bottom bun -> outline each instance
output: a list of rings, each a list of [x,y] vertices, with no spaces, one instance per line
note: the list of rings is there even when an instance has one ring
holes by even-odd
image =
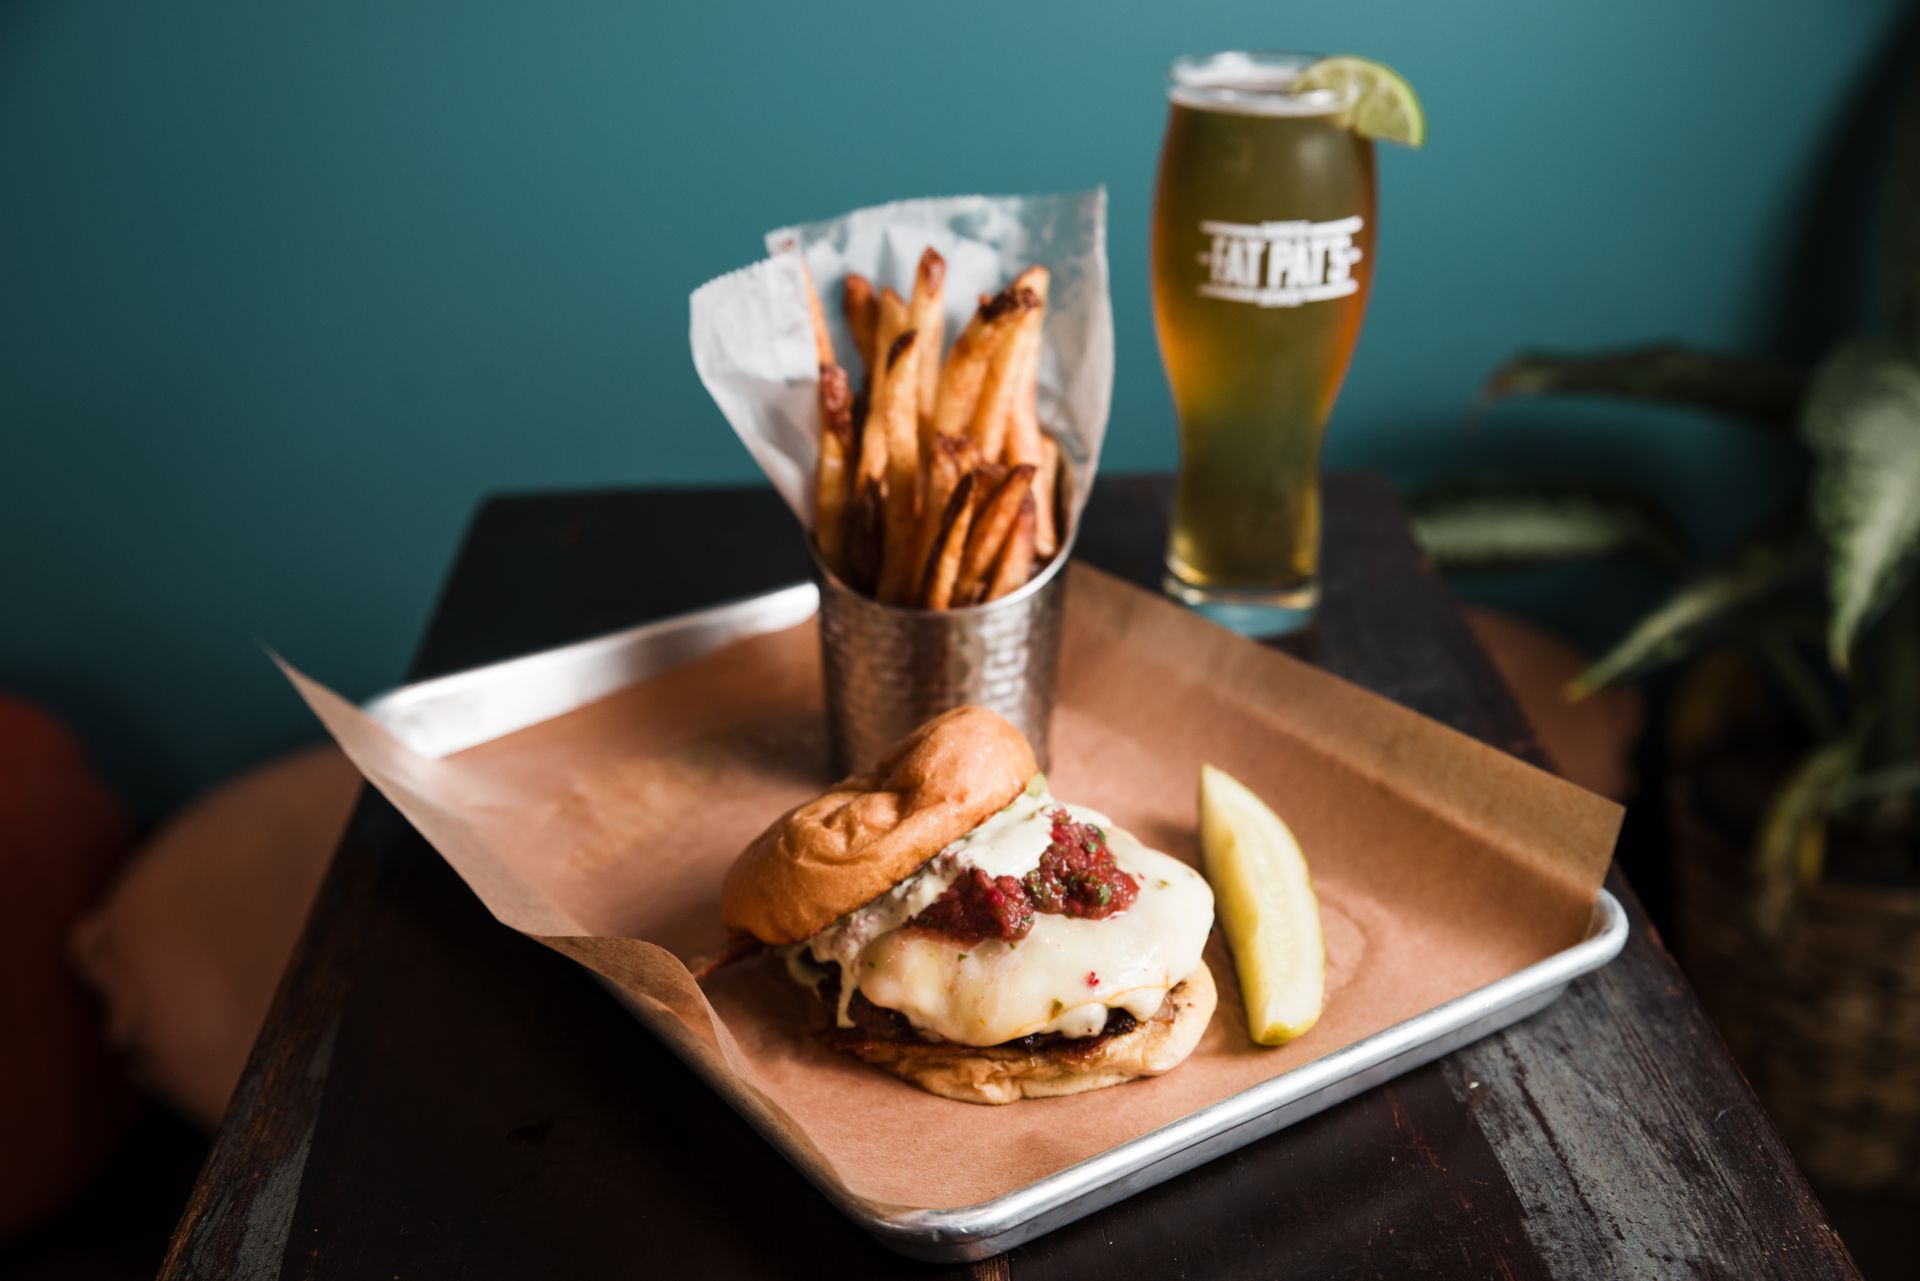
[[[1056,1039],[1036,1050],[1013,1045],[981,1048],[939,1043],[849,1038],[841,1047],[931,1093],[959,1101],[982,1104],[1007,1104],[1026,1098],[1062,1096],[1105,1088],[1137,1078],[1164,1074],[1182,1063],[1197,1045],[1215,1010],[1217,994],[1210,970],[1204,965],[1171,990],[1155,1016],[1118,1035],[1089,1037],[1083,1050],[1071,1038]]]

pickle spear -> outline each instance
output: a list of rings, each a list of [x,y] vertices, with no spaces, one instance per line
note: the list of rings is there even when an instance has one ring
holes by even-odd
[[[1250,1037],[1260,1045],[1282,1045],[1302,1035],[1314,1025],[1322,1013],[1325,982],[1325,952],[1318,905],[1301,848],[1288,826],[1245,785],[1212,765],[1203,765],[1198,788],[1203,870],[1216,895],[1218,915],[1233,956],[1245,1003]]]

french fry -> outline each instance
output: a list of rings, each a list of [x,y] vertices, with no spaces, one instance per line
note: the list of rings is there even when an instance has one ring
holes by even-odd
[[[800,261],[816,348],[819,375],[817,393],[820,416],[815,485],[814,538],[821,557],[828,567],[839,571],[844,557],[845,509],[849,486],[847,464],[853,441],[852,401],[846,372],[839,367],[817,289],[803,256]]]
[[[933,417],[936,400],[944,322],[942,307],[945,275],[945,260],[930,246],[923,252],[917,267],[908,310],[908,326],[919,334],[922,357],[919,363],[917,390],[917,417],[919,424],[919,453],[922,468],[928,463],[933,441]]]
[[[870,373],[874,364],[874,347],[878,318],[878,302],[871,281],[859,274],[850,274],[843,280],[842,301],[843,314],[863,365]]]
[[[976,511],[984,506],[994,493],[998,491],[1006,476],[1007,470],[1004,464],[993,462],[976,462],[972,469],[978,480],[974,495]],[[969,449],[971,456],[978,458],[977,447]]]
[[[884,534],[885,499],[885,479],[883,475],[880,484],[864,493],[856,493],[847,510],[844,582],[861,592],[872,594],[879,576]]]
[[[927,562],[940,532],[946,505],[961,479],[969,470],[970,442],[958,437],[937,436],[923,473],[918,536],[914,554],[916,585],[924,581]]]
[[[1031,464],[1011,469],[986,501],[974,521],[964,553],[955,588],[956,593],[962,593],[975,584],[988,580],[1020,515],[1023,503],[1031,500],[1034,469]]]
[[[984,600],[996,600],[1017,590],[1030,580],[1035,556],[1036,507],[1030,487],[1023,493],[1018,517],[1003,549],[985,593]]]
[[[920,591],[920,599],[925,608],[938,610],[949,608],[953,600],[953,590],[973,517],[972,493],[975,477],[970,473],[962,478],[950,497],[942,517],[939,531]]]
[[[1025,289],[1033,291],[1043,303],[1048,299],[1050,285],[1050,272],[1046,267],[1035,264],[1027,267],[1016,277],[1011,286],[1016,290]]]
[[[821,430],[816,471],[814,537],[823,562],[838,573],[844,564],[846,508],[849,491],[848,460],[853,446],[852,399],[846,372],[836,365],[821,364],[818,397]]]
[[[1006,460],[1011,464],[1039,464],[1042,434],[1037,416],[1037,384],[1042,344],[1035,342],[1025,350],[1013,402],[1005,453]]]
[[[1016,282],[1016,288],[1025,305],[1013,332],[1003,336],[993,352],[984,377],[970,431],[983,456],[991,461],[1001,458],[1005,450],[1015,403],[1025,378],[1027,361],[1037,358],[1044,315],[1044,293]],[[1020,279],[1024,280],[1038,272],[1037,280],[1045,287],[1045,268],[1029,268]]]
[[[876,306],[876,322],[874,342],[874,357],[869,369],[869,392],[877,399],[880,386],[885,376],[886,359],[894,343],[907,327],[908,311],[907,305],[898,293],[890,287],[882,288]]]
[[[859,469],[864,447],[864,428],[868,413],[869,402],[866,391],[855,391],[851,398],[851,446],[848,454],[851,479],[850,488],[857,493],[861,487]],[[884,474],[884,465],[881,470]]]
[[[884,357],[878,391],[870,413],[868,435],[879,433],[886,437],[887,473],[886,517],[878,596],[884,603],[907,604],[915,586],[917,534],[916,520],[919,483],[919,454],[916,409],[919,388],[918,365],[922,350],[917,332],[910,328],[899,335]]]
[[[982,467],[983,463],[971,439],[964,435],[945,438],[952,441],[962,475]]]
[[[884,488],[889,466],[887,433],[879,425],[873,410],[875,402],[869,397],[856,401],[856,412],[857,464],[853,484],[854,497],[859,500]]]
[[[1020,313],[1038,298],[1025,298],[1016,290],[1011,288],[984,300],[947,355],[939,380],[934,419],[935,435],[958,436],[967,434],[973,420],[990,361],[1005,334],[1016,324]]]
[[[1059,551],[1060,535],[1056,513],[1060,471],[1061,449],[1056,441],[1042,432],[1040,439],[1041,456],[1035,473],[1033,490],[1036,501],[1035,554],[1040,560],[1050,558]]]
[[[905,299],[890,285],[880,291],[878,305],[879,324],[876,329],[876,336],[884,336],[890,326],[895,338],[907,327],[909,308]]]
[[[844,278],[840,302],[852,340],[867,368],[865,384],[857,394],[835,355],[823,308],[810,273],[805,284],[819,363],[820,446],[815,479],[815,542],[824,565],[848,585],[889,604],[955,609],[1008,595],[1030,580],[1038,558],[1057,555],[1061,541],[1055,496],[1062,467],[1061,450],[1039,427],[1037,392],[1049,275],[1045,267],[1028,267],[1000,294],[979,296],[979,308],[942,361],[941,341],[946,262],[929,246],[917,263],[909,298],[853,273]]]
[[[818,364],[823,367],[837,366],[838,362],[827,327],[822,304],[809,269],[802,255],[800,262],[808,302],[810,318],[816,342]]]
[[[1041,348],[1037,343],[1029,353],[1022,387],[1015,398],[1006,451],[1007,460],[1013,464],[1034,464],[1033,490],[1036,503],[1035,552],[1040,559],[1050,558],[1058,550],[1059,540],[1055,511],[1055,493],[1058,478],[1059,446],[1040,429],[1037,413],[1037,385]]]

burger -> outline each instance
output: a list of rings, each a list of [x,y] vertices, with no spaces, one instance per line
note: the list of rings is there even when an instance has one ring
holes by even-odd
[[[981,707],[962,707],[928,722],[891,749],[871,772],[851,777],[782,816],[743,851],[724,878],[723,923],[776,950],[795,979],[818,994],[830,1044],[948,1099],[991,1104],[1084,1092],[1170,1071],[1190,1055],[1213,1015],[1217,992],[1201,955],[1213,921],[1213,893],[1195,869],[1145,846],[1102,814],[1052,798],[1026,738],[1005,719]]]

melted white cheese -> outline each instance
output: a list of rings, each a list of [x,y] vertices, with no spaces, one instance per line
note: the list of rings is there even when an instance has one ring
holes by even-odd
[[[976,866],[991,876],[1021,876],[1036,867],[1051,838],[1051,822],[1046,812],[1059,807],[1045,792],[1043,777],[1037,775],[1033,784],[1002,811],[950,845],[892,889],[840,919],[807,942],[806,949],[816,962],[838,965],[842,973],[837,1020],[840,1027],[853,1026],[847,1009],[858,984],[851,978],[860,953],[872,940],[903,925],[942,895],[963,870]],[[1068,807],[1076,820],[1108,827],[1108,820],[1090,810]]]
[[[1136,877],[1141,891],[1128,909],[1097,921],[1036,912],[1031,933],[1017,942],[989,940],[968,948],[940,935],[899,928],[941,894],[969,866],[991,875],[1020,877],[1037,866],[1052,837],[1048,813],[1060,804],[1037,788],[936,856],[913,876],[809,941],[812,957],[842,968],[840,1024],[847,1027],[846,1004],[856,988],[876,1005],[898,1011],[924,1034],[964,1044],[991,1045],[1046,1031],[1079,1038],[1101,1032],[1110,1008],[1124,1008],[1143,1021],[1154,1015],[1170,989],[1197,969],[1214,914],[1211,889],[1195,870],[1164,854],[1148,849],[1097,812],[1067,805],[1073,819],[1103,828],[1116,864]]]
[[[857,985],[852,976],[859,970],[861,952],[875,939],[899,928],[941,896],[961,871],[961,865],[945,850],[905,880],[813,937],[805,946],[815,961],[837,965],[841,971],[836,1024],[841,1027],[853,1027],[848,1008]]]
[[[920,931],[895,931],[879,936],[861,952],[856,969],[860,989],[874,1004],[901,1012],[918,1030],[961,1044],[991,1045],[1044,1031],[1086,1037],[1103,1029],[1108,1008],[1125,1008],[1141,1021],[1153,1017],[1170,989],[1198,968],[1213,914],[1212,892],[1197,872],[1169,856],[1145,848],[1122,830],[1108,829],[1108,844],[1119,867],[1141,878],[1139,897],[1125,911],[1096,920],[1037,913],[1030,934],[1017,942],[990,940],[962,950],[950,939]]]
[[[1039,861],[1051,842],[1052,821],[1049,816],[1052,810],[1065,808],[1074,820],[1104,828],[1113,826],[1105,816],[1083,807],[1063,806],[1039,787],[1022,794],[1014,802],[944,850],[965,866],[978,868],[991,877],[1009,876],[1017,878],[1038,867]]]

